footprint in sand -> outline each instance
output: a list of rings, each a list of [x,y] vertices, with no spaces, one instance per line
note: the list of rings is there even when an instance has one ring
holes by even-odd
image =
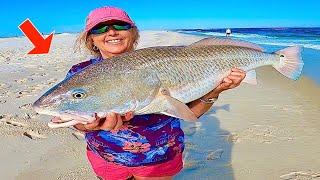
[[[33,92],[37,93],[45,89],[49,89],[47,88],[51,87],[57,83],[58,79],[54,78],[52,79],[50,79],[46,82],[42,84],[38,84],[33,86],[30,86],[28,89],[29,92]]]
[[[33,78],[21,78],[23,79],[19,79],[13,80],[19,84],[24,84],[28,82],[30,82],[34,80]]]
[[[48,86],[43,84],[39,84],[37,85],[31,86],[27,89],[29,89],[29,91],[37,93],[41,91],[46,88],[48,88]]]
[[[227,136],[227,141],[231,142],[232,143],[236,143],[238,140],[239,135],[235,133],[233,133]]]
[[[186,160],[184,161],[183,162],[183,168],[186,170],[193,170],[198,169],[202,167],[201,165],[202,165],[201,161],[191,160]]]
[[[17,94],[16,98],[20,98],[29,96],[33,96],[31,95],[31,91],[27,90],[20,90],[22,91],[18,91],[14,93]]]
[[[11,85],[6,83],[1,83],[0,81],[0,97],[3,97],[8,95],[9,94],[9,90],[11,87]]]
[[[188,150],[196,150],[198,148],[197,145],[191,142],[187,142],[189,141],[185,142],[185,149]]]
[[[51,86],[57,83],[58,79],[54,78],[53,79],[49,79],[47,82],[47,85]]]
[[[6,90],[1,90],[0,88],[0,98],[3,97],[9,97],[7,96],[11,93],[10,92]]]
[[[297,172],[293,172],[280,176],[280,179],[285,180],[295,180],[302,179],[300,180],[304,179],[308,180],[315,179],[320,179],[320,172],[318,173],[310,172],[306,172],[301,171]]]
[[[0,122],[4,122],[4,119],[5,115],[0,115]]]
[[[289,113],[293,113],[301,115],[305,112],[304,111],[302,107],[302,105],[290,105],[292,104],[286,105],[275,105],[269,104],[265,104],[263,105],[259,105],[262,107],[268,109],[272,111],[276,110],[285,112]]]
[[[253,125],[253,126],[244,130],[239,132],[235,132],[230,135],[229,134],[228,141],[230,142],[237,143],[247,141],[255,142],[260,143],[269,143],[284,141],[291,141],[293,140],[293,136],[291,132],[288,129],[277,127],[266,125]]]
[[[213,160],[220,159],[224,151],[223,149],[218,149],[214,151],[209,151],[209,152],[206,158],[208,160]]]
[[[30,77],[44,77],[48,75],[47,73],[34,73],[30,75],[32,76]]]
[[[19,122],[15,120],[14,116],[10,115],[9,116],[7,115],[0,115],[0,121],[8,125],[16,127],[27,127],[28,125],[24,123]]]
[[[46,82],[47,83],[40,84],[33,86],[29,86],[27,89],[23,90],[22,90],[15,92],[17,94],[16,98],[22,98],[22,97],[38,95],[37,93],[54,85],[57,81],[57,79],[53,78],[55,79],[51,79]]]
[[[5,58],[5,56],[1,51],[0,54],[0,60]]]
[[[31,110],[32,108],[32,104],[30,103],[26,103],[28,104],[24,104],[20,106],[19,105],[19,109],[24,109]]]
[[[10,56],[6,55],[5,55],[2,53],[0,53],[0,60],[4,62],[9,62],[11,60]]]
[[[183,129],[185,135],[190,136],[192,136],[196,133],[204,130],[202,127],[202,122],[195,122],[193,123],[189,126]]]
[[[91,176],[92,173],[90,168],[88,167],[90,166],[84,166],[86,167],[81,167],[71,168],[65,171],[66,172],[61,172],[58,178],[56,179],[61,180],[71,180],[69,179],[75,180],[92,179],[94,179]],[[79,174],[82,174],[80,177]]]
[[[185,152],[184,154],[183,161],[183,166],[184,170],[193,170],[201,168],[205,166],[205,162],[203,161],[195,160],[191,158],[189,158],[190,154],[189,152]]]
[[[20,108],[18,109],[27,110],[29,111],[26,113],[24,113],[24,115],[23,119],[28,120],[33,118],[37,116],[39,116],[39,114],[34,111],[32,107],[32,103],[26,103],[28,104],[24,104],[18,107]]]
[[[48,138],[44,135],[39,133],[39,131],[35,130],[29,130],[25,132],[24,131],[23,135],[29,137],[31,139],[43,139]]]
[[[21,127],[26,127],[29,125],[26,124],[11,120],[6,120],[5,123],[12,126]]]
[[[183,131],[186,136],[193,136],[196,132],[196,127],[186,127],[188,128],[184,128]]]
[[[31,112],[25,113],[24,112],[24,116],[22,118],[26,120],[29,120],[34,118],[40,115],[41,114],[36,113],[33,109]]]

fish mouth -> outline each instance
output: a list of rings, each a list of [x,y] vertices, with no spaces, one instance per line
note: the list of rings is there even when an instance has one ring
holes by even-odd
[[[50,123],[57,124],[66,123],[75,120],[79,122],[80,123],[89,123],[95,120],[95,113],[78,112],[72,111],[64,111],[62,112],[52,111],[48,109],[42,108],[38,106],[33,106],[33,108],[37,113],[47,115],[58,117],[60,118],[55,118],[51,119]]]
[[[50,122],[57,123],[68,122],[74,120],[81,122],[88,123],[89,123],[95,120],[95,113],[81,113],[77,112],[67,111],[68,112],[59,113],[58,117],[62,120],[55,120]]]
[[[49,127],[52,128],[57,128],[73,126],[77,124],[87,124],[93,122],[96,118],[95,119],[95,114],[93,115],[83,114],[85,115],[79,115],[79,112],[75,113],[76,112],[63,112],[65,113],[60,113],[58,117],[60,118],[53,118],[48,124]]]

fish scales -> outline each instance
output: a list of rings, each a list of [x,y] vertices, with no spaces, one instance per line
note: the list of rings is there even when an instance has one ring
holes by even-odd
[[[101,65],[103,66],[95,66],[95,68],[102,69],[106,69],[103,64],[108,65],[107,67],[112,67],[108,70],[116,72],[122,72],[140,69],[150,69],[156,73],[161,81],[163,87],[174,89],[188,85],[202,85],[198,83],[213,76],[218,76],[233,67],[240,67],[246,69],[257,64],[270,64],[277,59],[275,56],[256,51],[248,48],[227,46],[207,46],[205,47],[161,47],[138,50],[128,55],[119,56],[108,61],[104,61]]]

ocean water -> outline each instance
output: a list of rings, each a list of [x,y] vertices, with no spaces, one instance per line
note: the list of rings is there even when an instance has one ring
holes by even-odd
[[[232,31],[231,38],[243,40],[255,43],[261,45],[268,52],[273,52],[286,47],[291,46],[297,45],[303,47],[302,58],[305,64],[303,70],[302,74],[307,76],[314,80],[320,86],[320,27],[316,28],[239,28],[231,29]],[[206,37],[214,36],[217,37],[225,37],[225,29],[181,29],[176,31],[182,33],[198,35]]]

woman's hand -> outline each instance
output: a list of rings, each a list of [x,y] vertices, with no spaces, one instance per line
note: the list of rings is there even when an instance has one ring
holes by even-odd
[[[246,72],[240,69],[234,68],[233,69],[232,67],[231,72],[228,76],[224,78],[220,84],[213,90],[216,94],[219,94],[224,91],[230,89],[232,89],[240,85],[240,84],[245,77],[246,76]]]
[[[87,131],[98,130],[119,130],[123,124],[123,122],[131,120],[133,118],[133,114],[132,112],[128,112],[123,116],[122,116],[119,114],[113,113],[109,113],[106,118],[101,118],[96,115],[96,120],[91,123],[85,124],[81,124],[75,125],[75,127],[76,129],[78,125],[83,125],[83,126]]]

